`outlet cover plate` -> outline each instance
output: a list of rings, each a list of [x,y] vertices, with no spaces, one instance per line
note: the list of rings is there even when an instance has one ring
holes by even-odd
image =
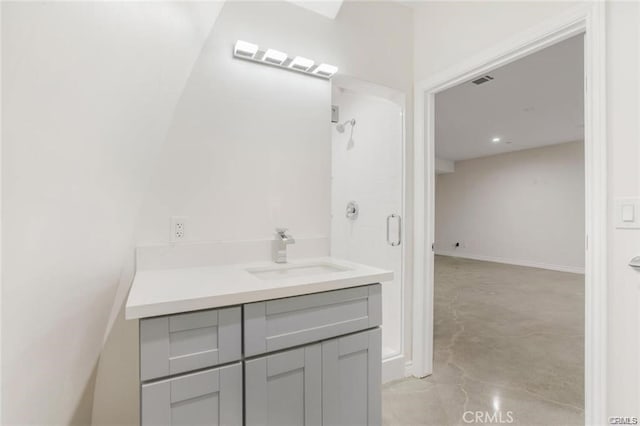
[[[170,242],[177,242],[184,241],[186,237],[186,222],[187,218],[184,216],[172,216],[170,219],[171,226],[170,227]]]

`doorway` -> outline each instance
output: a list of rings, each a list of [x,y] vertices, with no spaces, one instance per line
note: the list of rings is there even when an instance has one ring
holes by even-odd
[[[585,209],[585,420],[587,424],[606,423],[606,224],[606,162],[604,50],[604,6],[597,3],[580,6],[570,13],[556,18],[521,34],[431,79],[417,84],[415,99],[416,133],[415,197],[414,297],[413,316],[413,375],[423,377],[433,373],[433,336],[434,242],[435,158],[434,154],[435,136],[435,117],[434,102],[436,94],[463,82],[478,78],[492,70],[579,34],[585,34]]]
[[[523,424],[584,424],[584,260],[585,220],[583,35],[579,34],[437,94],[435,100],[435,157],[434,358],[433,375],[425,379],[446,390],[449,381],[460,387],[458,413],[450,403],[449,416],[464,420],[478,414],[508,418]],[[461,399],[465,391],[469,400]]]

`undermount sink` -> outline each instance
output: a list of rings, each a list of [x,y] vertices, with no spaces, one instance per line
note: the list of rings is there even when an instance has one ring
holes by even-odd
[[[263,280],[284,279],[294,277],[300,277],[317,275],[331,273],[342,272],[350,270],[350,268],[329,263],[316,263],[312,264],[288,264],[258,268],[247,269],[247,271],[258,278]]]

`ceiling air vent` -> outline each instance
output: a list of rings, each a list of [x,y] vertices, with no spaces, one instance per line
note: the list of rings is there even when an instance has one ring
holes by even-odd
[[[484,76],[472,81],[473,84],[479,85],[490,81],[494,79],[494,78],[489,75],[486,75]]]

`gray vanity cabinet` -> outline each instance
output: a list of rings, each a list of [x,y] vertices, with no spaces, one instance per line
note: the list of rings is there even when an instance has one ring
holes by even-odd
[[[305,347],[286,351],[246,361],[245,372],[245,397],[246,425],[258,425],[281,426],[293,425],[322,426],[322,353],[321,344],[313,344]]]
[[[329,426],[380,425],[381,419],[381,284],[371,284],[357,287],[244,304],[240,306],[220,308],[140,319],[140,336],[141,424],[145,426],[168,425],[214,425]]]
[[[227,366],[201,371],[151,383],[142,385],[141,394],[141,424],[148,425],[242,425],[242,395],[243,383],[241,362]]]

